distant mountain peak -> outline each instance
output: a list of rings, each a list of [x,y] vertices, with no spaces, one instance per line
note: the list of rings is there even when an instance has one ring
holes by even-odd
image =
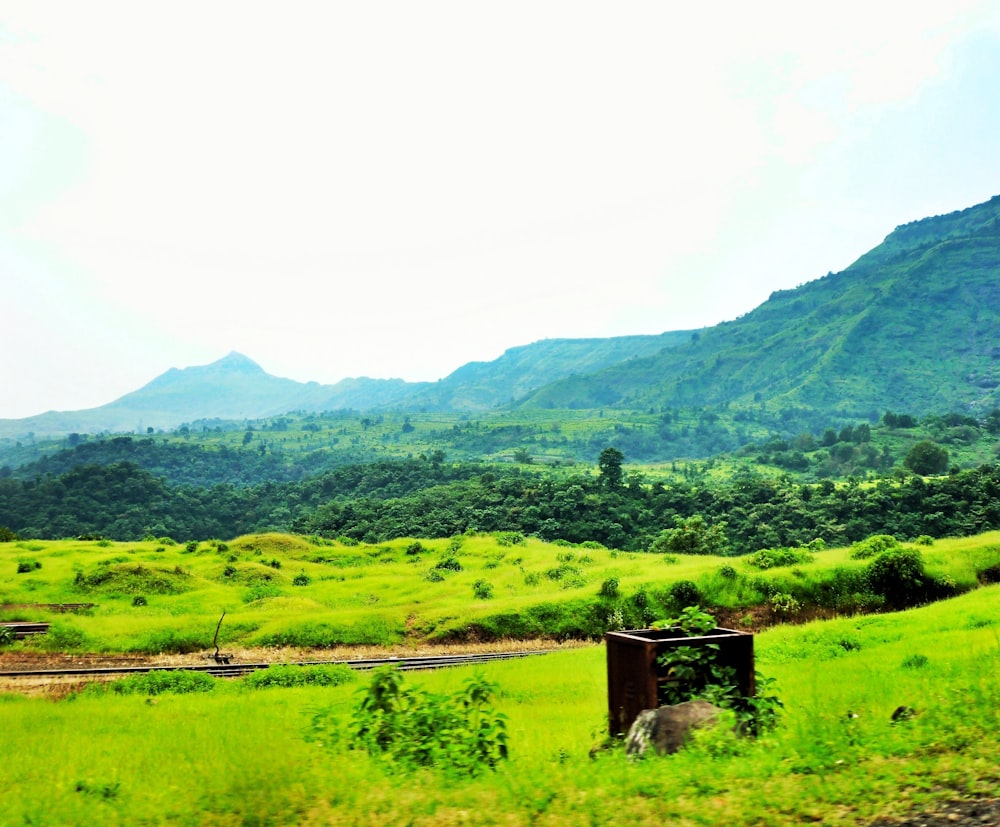
[[[237,371],[246,373],[251,372],[255,373],[260,372],[264,372],[260,365],[245,355],[234,350],[222,358],[207,366],[213,368],[223,368],[229,371]]]

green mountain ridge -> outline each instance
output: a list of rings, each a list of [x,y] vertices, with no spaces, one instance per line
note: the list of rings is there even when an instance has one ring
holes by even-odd
[[[110,433],[175,428],[183,423],[214,419],[240,422],[292,412],[356,411],[482,412],[501,409],[617,409],[653,412],[682,407],[760,412],[792,429],[830,420],[875,419],[888,408],[921,416],[959,411],[980,416],[1000,405],[1000,204],[999,196],[974,207],[901,225],[845,270],[772,295],[763,304],[737,319],[701,330],[599,339],[551,339],[511,348],[492,362],[470,362],[437,382],[410,383],[400,379],[351,378],[329,385],[273,377],[244,355],[233,353],[209,365],[169,370],[143,387],[104,406],[84,411],[47,413],[19,420],[0,420],[0,438],[20,439],[29,434]]]
[[[593,371],[621,361],[654,353],[688,339],[690,332],[591,339],[554,339],[512,348],[494,361],[469,363],[438,382],[408,382],[398,379],[347,378],[333,385],[291,380],[270,375],[246,355],[234,352],[208,365],[170,369],[142,387],[102,407],[76,412],[50,412],[22,419],[0,421],[0,437],[19,440],[28,434],[47,436],[71,433],[114,433],[142,431],[146,428],[170,429],[199,420],[239,421],[277,416],[293,411],[318,412],[350,409],[362,411],[399,410],[482,411],[508,404],[527,391],[572,374]]]
[[[786,412],[790,421],[812,410],[843,417],[874,417],[889,407],[921,414],[960,410],[981,414],[1000,404],[1000,220],[1000,196],[977,207],[900,226],[880,245],[843,271],[770,296],[764,304],[736,320],[711,327],[681,346],[609,368],[589,376],[565,378],[528,396],[521,405],[538,408],[587,408],[611,405],[624,408],[667,406],[765,406]]]

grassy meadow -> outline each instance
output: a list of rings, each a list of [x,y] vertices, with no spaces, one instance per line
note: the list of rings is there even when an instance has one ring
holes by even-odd
[[[314,714],[323,710],[348,733],[360,691],[372,677],[362,673],[340,686],[254,688],[247,679],[215,682],[208,691],[146,695],[87,691],[60,701],[0,695],[0,783],[5,792],[0,825],[96,824],[581,825],[635,823],[694,825],[851,825],[933,807],[936,801],[995,794],[1000,784],[1000,614],[1000,586],[994,585],[910,611],[772,628],[756,636],[757,669],[775,680],[785,709],[779,728],[758,740],[738,739],[725,727],[700,733],[695,743],[675,756],[628,760],[619,747],[589,754],[604,737],[607,675],[602,645],[593,645],[512,662],[405,675],[405,683],[445,694],[475,674],[496,684],[495,706],[507,716],[510,758],[473,778],[437,769],[408,770],[348,747],[342,737],[311,738]],[[902,705],[914,708],[914,717],[892,723],[893,710]]]
[[[221,647],[321,647],[364,645],[403,647],[445,641],[517,639],[598,639],[608,629],[644,627],[698,602],[748,627],[762,619],[801,619],[803,612],[848,613],[885,608],[885,596],[869,592],[864,575],[872,559],[856,559],[851,549],[790,550],[783,556],[752,555],[741,558],[620,552],[597,547],[560,545],[509,533],[366,545],[275,534],[180,544],[165,539],[116,544],[106,540],[26,541],[0,544],[0,620],[45,620],[51,623],[49,634],[14,644],[13,649],[106,653],[184,653],[211,649],[218,620],[225,613],[218,640]],[[980,573],[1000,564],[1000,532],[972,538],[938,540],[927,546],[903,546],[920,552],[927,581],[937,584],[940,594],[956,594],[977,586]],[[94,603],[86,612],[62,614],[24,604]]]

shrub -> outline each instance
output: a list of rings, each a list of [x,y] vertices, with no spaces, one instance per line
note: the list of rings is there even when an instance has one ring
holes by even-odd
[[[618,578],[608,578],[602,583],[599,594],[601,597],[609,599],[617,599],[620,595],[620,587]]]
[[[730,565],[723,565],[718,571],[718,575],[724,579],[729,580],[735,580],[738,576],[735,568]]]
[[[670,649],[656,660],[666,680],[661,686],[663,703],[674,704],[700,698],[726,709],[732,710],[736,717],[738,731],[742,734],[755,736],[775,728],[783,704],[773,692],[773,680],[755,672],[756,694],[751,697],[740,696],[737,684],[736,669],[720,663],[718,646],[680,646]],[[716,627],[715,618],[696,607],[688,607],[679,617],[669,621],[670,625],[681,629],[690,637],[704,635]]]
[[[778,567],[807,563],[812,561],[811,553],[806,550],[798,548],[773,548],[771,549],[763,549],[753,554],[749,555],[746,559],[747,564],[762,570]]]
[[[418,541],[414,541],[407,546],[405,550],[405,554],[410,556],[414,556],[419,554],[423,552],[424,548],[422,544]]]
[[[41,563],[36,560],[32,560],[30,561],[20,561],[17,565],[17,574],[29,573],[41,568]]]
[[[873,535],[852,545],[850,555],[852,559],[867,559],[889,549],[897,547],[899,544],[897,539],[893,535],[883,534]]]
[[[109,693],[125,695],[135,694],[153,696],[167,693],[174,694],[184,694],[213,691],[217,680],[207,673],[187,670],[155,670],[146,673],[131,675],[120,680],[105,684],[93,684],[85,690],[90,694],[102,694]]]
[[[387,768],[412,770],[421,767],[434,767],[460,776],[477,775],[488,769],[494,769],[508,757],[506,719],[504,715],[495,711],[490,704],[495,690],[492,684],[479,677],[468,680],[462,689],[449,697],[404,687],[402,673],[392,668],[377,670],[353,713],[348,743],[351,748],[364,750],[374,757],[383,757],[388,760]],[[339,727],[336,710],[324,710],[313,717],[311,738],[325,742],[338,740]]]
[[[770,597],[769,603],[773,611],[779,615],[784,615],[793,614],[801,609],[801,603],[789,593],[776,593]]]
[[[700,590],[694,582],[689,580],[679,580],[671,585],[668,590],[669,596],[675,607],[679,610],[700,604],[702,598]]]
[[[319,686],[338,686],[356,680],[357,673],[346,664],[312,665],[303,666],[276,664],[262,670],[253,672],[241,678],[242,685],[255,689],[275,687]]]
[[[475,598],[483,600],[491,599],[494,596],[493,587],[487,580],[479,579],[473,585],[473,593]]]
[[[305,572],[301,572],[293,578],[292,584],[295,586],[307,586],[311,583],[311,579]]]
[[[903,608],[914,605],[925,599],[929,592],[931,584],[925,570],[922,556],[915,550],[896,547],[882,552],[870,563],[866,573],[870,590],[875,594],[884,597],[886,604],[893,608]]]
[[[513,531],[501,532],[496,535],[496,540],[498,545],[506,547],[514,545],[524,545],[526,542],[526,538],[521,532]]]
[[[917,537],[914,541],[915,545],[928,546],[932,546],[934,543],[934,538],[929,535],[924,534]]]
[[[463,566],[457,557],[449,555],[437,563],[434,568],[438,570],[443,570],[459,572],[463,570]]]
[[[0,646],[10,645],[15,641],[16,637],[14,632],[11,628],[4,626],[0,626]]]
[[[134,595],[132,602],[133,607],[142,607],[148,605],[148,602],[146,597],[142,595]]]

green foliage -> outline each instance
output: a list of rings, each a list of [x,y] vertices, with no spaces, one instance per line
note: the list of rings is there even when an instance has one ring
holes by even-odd
[[[932,592],[934,582],[926,573],[922,556],[917,550],[896,547],[888,549],[877,556],[869,565],[867,572],[867,581],[872,592],[883,597],[889,606],[898,609],[917,604],[927,599]]]
[[[603,580],[599,593],[602,598],[614,600],[619,598],[621,595],[619,579],[614,577]]]
[[[496,686],[478,677],[467,680],[462,689],[449,697],[405,687],[402,672],[389,668],[377,670],[354,710],[348,742],[349,746],[389,760],[392,767],[412,770],[421,767],[432,767],[458,775],[476,775],[495,768],[508,757],[506,717],[490,706]],[[330,732],[330,711],[313,716],[313,732],[321,737]]]
[[[740,733],[756,736],[773,729],[777,725],[782,703],[773,690],[774,682],[755,671],[756,693],[751,697],[744,697],[739,693],[735,668],[719,663],[719,644],[698,643],[697,645],[673,647],[658,657],[660,702],[671,705],[695,699],[703,699],[735,713]],[[689,607],[678,617],[669,621],[669,625],[680,630],[689,637],[705,636],[717,627],[714,617],[696,607]]]
[[[96,683],[90,685],[83,691],[88,694],[105,694],[154,696],[164,694],[181,694],[211,692],[216,688],[217,680],[207,673],[182,670],[158,670],[132,675],[125,678],[107,683]]]
[[[768,601],[771,608],[777,615],[782,616],[792,615],[799,611],[802,607],[801,602],[788,593],[779,592],[772,594]]]
[[[878,534],[867,538],[854,544],[851,548],[850,555],[852,559],[867,559],[889,549],[897,547],[899,544],[897,540],[893,535],[885,534]]]
[[[316,665],[290,665],[274,664],[265,669],[252,672],[240,679],[241,684],[252,689],[279,687],[321,686],[328,687],[338,686],[355,681],[357,677],[355,670],[344,664]]]
[[[17,567],[17,573],[19,574],[30,573],[41,568],[41,563],[36,560],[23,560],[18,562]]]
[[[5,526],[0,526],[0,543],[14,542],[20,539],[18,534]]]
[[[484,600],[492,599],[494,595],[493,586],[487,581],[483,579],[477,579],[473,585],[473,595],[475,599]]]
[[[799,548],[773,548],[771,549],[763,549],[745,558],[746,563],[751,566],[763,570],[779,567],[795,565],[812,562],[813,558],[811,553],[807,550]]]
[[[709,526],[701,515],[695,514],[689,518],[676,518],[676,527],[662,532],[650,547],[650,551],[656,553],[699,554],[724,555],[728,544],[726,539],[724,521]]]
[[[524,545],[526,541],[525,535],[517,531],[506,531],[496,533],[496,540],[498,544],[503,547],[507,547],[515,545]]]
[[[929,440],[924,440],[915,444],[907,454],[904,460],[904,465],[917,474],[926,475],[939,474],[947,470],[949,456],[947,450]]]
[[[11,628],[4,626],[0,626],[0,647],[12,644],[16,640],[16,636],[14,632]]]
[[[616,489],[621,487],[623,477],[622,466],[624,459],[624,454],[619,450],[613,447],[608,447],[601,451],[598,462],[599,468],[599,478],[603,486],[610,489]]]
[[[677,610],[682,610],[688,607],[692,607],[696,606],[701,602],[702,598],[701,592],[697,585],[692,580],[679,580],[669,586],[668,593],[670,599]]]
[[[301,572],[293,578],[292,583],[295,586],[308,586],[311,582],[311,578],[305,572]]]

